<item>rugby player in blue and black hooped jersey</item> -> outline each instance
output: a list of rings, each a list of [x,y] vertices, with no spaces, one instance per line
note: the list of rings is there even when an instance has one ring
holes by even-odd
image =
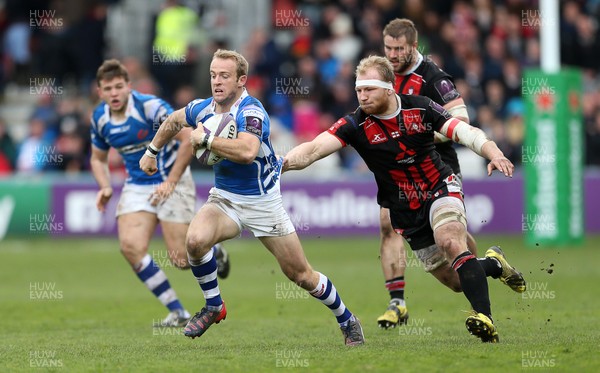
[[[196,149],[206,148],[226,159],[214,166],[215,185],[211,190],[207,201],[196,215],[188,230],[186,243],[192,271],[203,292],[206,305],[190,321],[183,331],[185,335],[192,338],[201,336],[213,324],[225,319],[227,313],[216,278],[216,263],[210,247],[216,243],[239,236],[243,229],[249,230],[275,257],[285,275],[292,281],[307,291],[331,310],[340,326],[346,345],[359,345],[364,343],[363,331],[359,321],[346,307],[332,282],[323,274],[313,270],[306,258],[292,222],[283,207],[279,184],[281,164],[274,153],[270,140],[270,119],[260,101],[248,94],[244,86],[247,80],[248,63],[244,57],[235,51],[219,50],[214,54],[210,67],[212,97],[205,100],[196,100],[169,116],[150,144],[147,152],[140,162],[140,169],[152,176],[157,170],[156,159],[151,157],[151,152],[165,147],[174,136],[185,126],[196,127],[189,140]],[[235,139],[220,138],[204,132],[202,122],[216,113],[230,113],[235,119],[238,135]]]
[[[184,326],[191,316],[184,308],[161,268],[148,253],[148,247],[157,225],[160,222],[170,261],[175,266],[182,269],[189,268],[185,248],[185,235],[189,224],[195,213],[195,188],[189,167],[192,153],[191,146],[183,133],[179,138],[173,140],[159,152],[155,154],[160,172],[150,176],[141,171],[138,164],[148,145],[164,119],[173,111],[170,105],[160,98],[150,95],[145,95],[131,89],[127,71],[119,61],[112,59],[104,62],[97,71],[98,96],[103,100],[94,110],[91,122],[91,137],[92,145],[91,168],[100,189],[97,194],[97,208],[103,213],[113,193],[108,164],[108,152],[111,147],[117,150],[122,157],[127,171],[127,176],[116,211],[121,252],[141,281],[169,311],[168,316],[156,324],[163,326]],[[214,249],[221,262],[221,276],[226,277],[229,271],[228,255],[220,245],[215,245]]]
[[[496,168],[507,176],[512,176],[514,166],[482,131],[456,118],[438,104],[424,96],[396,95],[393,84],[395,77],[391,63],[384,57],[372,56],[362,60],[357,68],[356,92],[360,106],[355,112],[340,119],[312,141],[296,146],[284,158],[283,171],[302,169],[348,145],[353,146],[374,175],[378,188],[377,200],[380,207],[389,209],[392,228],[410,243],[412,249],[426,267],[430,265],[447,276],[456,277],[454,291],[463,291],[474,312],[465,320],[468,331],[487,342],[498,342],[498,333],[493,323],[486,276],[497,278],[516,291],[523,292],[526,286],[522,274],[509,265],[499,248],[493,248],[497,256],[478,259],[468,250],[466,238],[466,218],[461,184],[451,168],[442,161],[434,146],[434,130],[488,159],[488,175]]]

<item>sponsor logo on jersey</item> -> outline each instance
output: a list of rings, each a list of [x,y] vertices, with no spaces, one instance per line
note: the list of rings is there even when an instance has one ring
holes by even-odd
[[[242,111],[242,116],[245,117],[255,117],[261,120],[262,122],[265,118],[265,115],[263,111],[262,110],[254,109],[247,109]]]
[[[398,160],[397,161],[398,164],[411,164],[415,162],[415,160],[414,156],[410,156],[412,157],[409,157]]]
[[[149,132],[147,129],[140,129],[137,134],[137,139],[141,140],[146,138],[148,136]]]
[[[414,162],[414,156],[416,155],[416,151],[412,149],[408,149],[402,142],[398,142],[400,149],[400,150],[396,156],[395,160],[400,164],[403,163],[412,163],[411,158]]]
[[[388,139],[387,137],[379,125],[370,118],[368,118],[365,122],[364,128],[366,136],[370,144],[374,145],[382,143],[387,141]]]
[[[130,127],[130,125],[128,125],[124,126],[114,127],[109,130],[109,134],[114,134],[121,133],[129,131]]]

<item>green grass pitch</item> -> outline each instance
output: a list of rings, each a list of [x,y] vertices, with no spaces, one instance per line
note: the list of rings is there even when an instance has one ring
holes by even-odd
[[[598,237],[587,237],[585,245],[575,248],[525,249],[521,237],[478,237],[481,254],[489,245],[500,244],[511,262],[525,274],[530,289],[521,296],[496,280],[488,279],[494,316],[500,335],[500,344],[484,344],[466,332],[464,322],[469,306],[464,296],[450,291],[421,269],[414,255],[409,255],[406,294],[410,317],[408,325],[387,331],[378,329],[375,319],[384,311],[388,300],[378,262],[378,238],[307,239],[302,242],[312,267],[331,277],[347,306],[362,320],[366,341],[365,346],[352,348],[344,347],[342,336],[330,311],[289,282],[281,273],[273,257],[255,239],[238,239],[225,243],[233,263],[229,279],[219,282],[229,312],[226,321],[212,327],[203,337],[193,340],[183,337],[180,329],[153,328],[153,324],[165,316],[166,311],[133,274],[119,252],[116,239],[11,239],[0,242],[0,372],[52,371],[59,372],[263,372],[267,371],[340,372],[429,372],[600,371],[600,312],[600,293],[597,288],[600,279]],[[163,267],[184,305],[193,313],[205,303],[191,272],[170,267],[160,240],[154,240],[149,251]]]

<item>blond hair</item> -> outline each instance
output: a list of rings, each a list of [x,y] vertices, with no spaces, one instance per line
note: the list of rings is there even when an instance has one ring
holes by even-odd
[[[379,74],[381,79],[385,82],[389,82],[393,85],[395,81],[395,76],[392,64],[388,59],[384,57],[371,55],[371,56],[362,59],[357,67],[355,72],[357,77],[360,74],[364,74],[369,69],[373,69],[377,70]]]
[[[218,49],[213,56],[213,60],[217,58],[222,59],[232,59],[236,64],[236,70],[237,78],[240,78],[241,76],[248,75],[249,65],[247,60],[239,53],[237,51],[231,50]]]

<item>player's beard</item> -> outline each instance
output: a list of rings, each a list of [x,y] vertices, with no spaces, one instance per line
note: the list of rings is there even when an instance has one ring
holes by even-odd
[[[361,104],[361,108],[366,114],[371,115],[380,115],[384,113],[385,113],[388,108],[388,103],[385,99],[379,102],[373,102],[368,106],[363,106],[363,104]]]
[[[403,58],[398,60],[400,64],[398,66],[395,70],[395,74],[396,73],[403,75],[411,68],[414,63],[416,59],[416,54],[414,53],[414,49],[411,49],[409,53],[406,54]]]

